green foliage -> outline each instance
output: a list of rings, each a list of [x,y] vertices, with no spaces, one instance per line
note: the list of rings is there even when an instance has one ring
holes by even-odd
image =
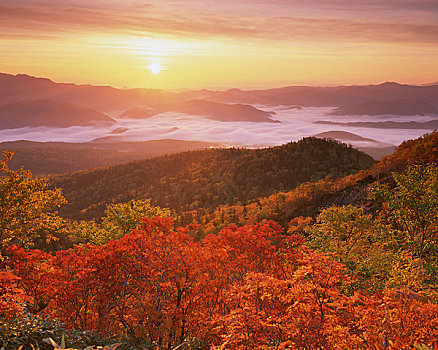
[[[208,208],[187,212],[182,215],[182,222],[186,224],[194,220],[203,223],[203,230],[207,233],[217,233],[224,227],[232,223],[242,225],[248,222],[257,222],[264,219],[274,220],[286,227],[288,222],[292,219],[301,216],[315,218],[319,212],[319,208],[352,204],[358,206],[365,206],[369,205],[368,192],[369,185],[378,179],[387,181],[392,171],[404,171],[410,163],[428,164],[438,162],[438,130],[419,138],[402,143],[391,156],[389,156],[369,169],[337,179],[328,177],[315,182],[307,182],[287,192],[278,192],[268,197],[260,197],[250,203],[227,205],[223,205],[212,210]],[[379,201],[372,201],[371,211],[377,210]]]
[[[307,227],[307,232],[310,237],[309,246],[319,251],[336,253],[335,257],[340,262],[345,264],[351,276],[356,277],[356,282],[350,287],[355,288],[367,288],[371,290],[381,289],[385,286],[394,258],[391,248],[391,239],[388,228],[382,225],[370,215],[365,215],[362,209],[350,205],[341,207],[331,207],[322,211],[317,218],[317,224]]]
[[[93,332],[76,331],[65,328],[62,323],[49,318],[45,318],[30,314],[20,317],[16,317],[10,320],[0,319],[0,344],[4,350],[17,350],[21,345],[23,350],[39,349],[44,350],[52,350],[53,346],[48,343],[45,339],[51,339],[58,344],[62,343],[63,338],[67,347],[79,348],[83,348],[94,345],[105,345],[109,342]]]
[[[7,165],[7,161],[11,159],[12,153],[8,152],[4,152],[2,161],[0,159],[0,254],[3,252],[7,245],[15,243],[27,246],[32,245],[38,237],[43,237],[47,239],[53,238],[56,232],[62,228],[63,222],[52,210],[58,207],[66,202],[59,189],[53,190],[47,189],[47,179],[33,178],[30,172],[22,169],[15,171],[10,170]]]
[[[438,300],[438,166],[432,165],[413,165],[408,167],[405,173],[400,174],[392,173],[395,184],[394,188],[381,184],[375,186],[372,190],[372,198],[385,200],[383,215],[393,226],[396,237],[399,260],[392,270],[388,285],[393,287],[408,286],[413,290],[420,292],[432,299]]]
[[[102,219],[100,225],[94,221],[87,221],[83,220],[72,224],[72,234],[82,243],[89,243],[101,245],[106,243],[112,239],[118,239],[135,229],[141,224],[141,218],[151,218],[155,216],[164,217],[170,217],[172,211],[158,207],[152,205],[148,198],[143,200],[132,200],[126,203],[121,203],[109,205],[105,211],[105,215]]]
[[[382,197],[387,203],[389,214],[389,220],[392,221],[399,233],[400,240],[399,241],[403,249],[408,249],[414,257],[424,258],[431,253],[435,255],[438,251],[438,167],[431,165],[426,166],[422,165],[414,165],[409,167],[405,173],[401,174],[394,173],[393,177],[396,183],[395,188],[391,189],[386,185],[379,185],[374,187],[372,191],[374,198]]]
[[[85,349],[89,350],[98,348],[112,350],[116,349],[120,350],[143,349],[156,350],[160,349],[158,345],[147,340],[124,335],[108,338],[103,338],[95,332],[81,331],[67,328],[60,322],[52,319],[30,314],[9,319],[10,320],[0,319],[0,345],[2,350],[44,350],[63,349]],[[188,340],[180,346],[173,347],[172,349],[185,349],[196,350],[202,348],[202,343],[195,338]]]

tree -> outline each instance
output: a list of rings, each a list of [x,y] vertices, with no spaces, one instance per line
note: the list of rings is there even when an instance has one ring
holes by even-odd
[[[157,207],[152,205],[150,199],[132,200],[128,202],[108,205],[104,216],[99,224],[94,221],[80,221],[72,223],[72,235],[82,243],[88,243],[101,245],[106,243],[112,239],[119,239],[133,230],[139,228],[142,218],[163,217],[171,217],[171,212],[169,209]]]
[[[437,262],[438,254],[438,166],[432,165],[410,165],[403,174],[392,173],[395,185],[392,189],[389,185],[376,185],[372,191],[372,197],[383,199],[384,203],[382,213],[386,220],[392,223],[397,240],[399,261],[394,267],[388,282],[391,286],[409,286],[433,299],[438,300],[438,292],[436,286],[438,282],[438,266]]]
[[[366,287],[373,290],[383,288],[395,257],[391,249],[391,239],[388,228],[381,224],[370,215],[365,215],[363,209],[349,205],[341,207],[330,207],[321,211],[317,218],[317,223],[306,228],[310,239],[308,244],[311,248],[328,253],[336,253],[335,259],[346,265],[351,276],[357,278],[357,282],[349,287],[360,288]]]
[[[28,299],[24,292],[18,285],[19,278],[10,271],[1,268],[0,273],[0,319],[5,318],[7,319],[22,311],[22,303],[28,300]]]
[[[7,163],[12,157],[13,153],[9,152],[4,152],[3,157],[0,161],[0,254],[3,254],[5,249],[9,244],[16,243],[28,246],[32,245],[38,237],[43,237],[49,239],[55,237],[55,233],[59,231],[63,228],[63,221],[53,210],[66,202],[59,189],[51,190],[47,189],[47,179],[43,178],[34,178],[30,172],[22,169],[17,171],[13,171],[8,168]]]
[[[425,258],[428,253],[436,252],[438,241],[438,167],[434,165],[411,165],[404,174],[393,173],[393,177],[395,182],[395,188],[391,189],[386,185],[375,186],[373,190],[374,198],[382,197],[387,203],[389,214],[389,218],[395,225],[400,234],[400,241],[401,245],[409,249],[413,256],[421,259]]]

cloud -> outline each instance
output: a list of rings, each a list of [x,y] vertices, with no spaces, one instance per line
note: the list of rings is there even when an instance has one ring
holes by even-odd
[[[343,130],[386,143],[398,145],[404,140],[416,138],[424,134],[427,130],[397,129],[393,130],[383,129],[337,126],[333,130],[333,125],[316,124],[312,122],[326,118],[326,113],[330,112],[332,108],[304,108],[300,110],[293,109],[289,110],[275,109],[276,113],[275,117],[283,123],[235,122],[219,122],[196,116],[183,115],[176,113],[167,113],[146,119],[128,119],[118,120],[118,126],[53,128],[43,127],[0,130],[0,139],[4,141],[12,141],[22,139],[38,141],[86,142],[100,137],[113,136],[110,131],[118,127],[125,127],[130,129],[121,135],[125,141],[139,141],[163,139],[177,139],[181,140],[215,142],[239,146],[254,145],[277,145],[296,140],[322,132],[334,130]],[[361,121],[381,121],[381,117],[368,117],[348,116],[348,120]],[[395,117],[391,120],[404,121],[419,120],[415,117]],[[341,122],[346,120],[344,116],[332,116],[332,120]]]
[[[164,0],[147,3],[132,1],[123,2],[110,0],[90,2],[81,0],[55,1],[42,1],[38,0],[18,1],[5,0],[0,3],[0,29],[3,38],[15,39],[29,37],[45,39],[49,38],[62,37],[68,33],[111,33],[135,35],[163,34],[167,35],[202,38],[219,37],[248,41],[256,40],[335,41],[368,42],[425,43],[434,44],[438,43],[438,5],[436,1],[388,0],[384,2],[375,0],[364,1],[344,0],[224,0],[220,2],[214,1]],[[416,20],[420,13],[422,20]]]

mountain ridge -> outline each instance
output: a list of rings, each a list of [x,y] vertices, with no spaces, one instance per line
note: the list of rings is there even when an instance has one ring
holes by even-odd
[[[151,197],[155,204],[164,207],[168,207],[179,212],[205,207],[212,207],[222,204],[241,202],[295,187],[302,182],[319,179],[329,175],[337,177],[371,166],[375,162],[370,156],[336,141],[313,138],[305,138],[297,142],[293,142],[280,146],[262,149],[215,149],[200,151],[194,151],[159,157],[115,166],[52,177],[52,186],[62,188],[69,204],[61,209],[61,213],[69,217],[88,218],[101,215],[107,204]]]
[[[14,102],[0,107],[0,129],[12,129],[26,127],[37,127],[41,126],[54,127],[87,126],[99,123],[111,124],[117,122],[105,114],[95,110],[68,102],[60,103],[47,99],[42,100]]]
[[[192,90],[184,92],[172,92],[164,90],[139,88],[121,90],[110,86],[97,86],[88,84],[58,83],[46,78],[39,78],[28,75],[15,75],[0,73],[0,105],[21,100],[28,93],[33,92],[41,99],[57,96],[57,101],[79,103],[87,107],[100,109],[104,112],[122,111],[131,108],[171,102],[178,102],[190,99],[208,99],[213,101],[229,103],[257,103],[269,105],[333,106],[338,107],[344,104],[366,102],[372,100],[380,100],[384,101],[416,97],[426,103],[430,103],[434,107],[438,107],[438,85],[420,86],[386,82],[380,84],[337,86],[332,87],[310,86],[288,86],[276,88],[253,90],[230,89],[221,91],[207,90]],[[2,89],[2,85],[8,85],[8,90]],[[24,82],[31,86],[19,85]]]

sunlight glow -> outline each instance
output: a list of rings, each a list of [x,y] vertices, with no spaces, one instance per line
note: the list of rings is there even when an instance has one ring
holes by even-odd
[[[155,74],[159,74],[164,67],[163,67],[158,63],[154,62],[156,63],[152,63],[148,66],[147,67],[151,72],[151,73]]]

